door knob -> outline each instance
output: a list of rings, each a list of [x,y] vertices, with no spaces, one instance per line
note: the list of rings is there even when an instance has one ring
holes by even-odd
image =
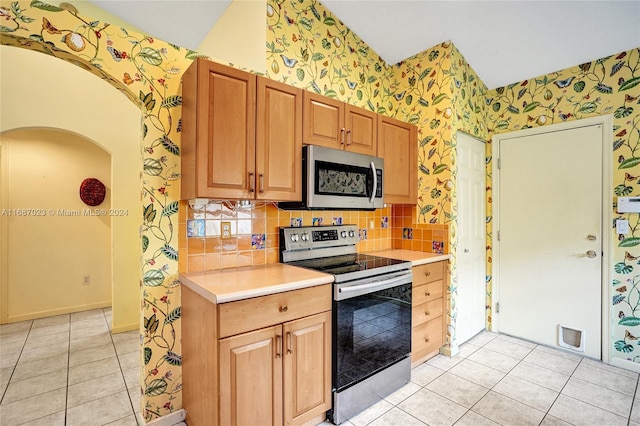
[[[588,234],[587,239],[590,241],[594,241],[598,238],[596,236],[592,234]]]
[[[592,250],[590,250],[586,252],[587,257],[590,258],[595,258],[597,255],[596,251]]]

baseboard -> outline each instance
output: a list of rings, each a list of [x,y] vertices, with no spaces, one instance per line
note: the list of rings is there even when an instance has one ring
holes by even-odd
[[[114,334],[121,333],[140,329],[139,328],[139,323],[132,323],[134,324],[129,324],[124,326],[114,327],[113,326],[111,331],[113,335]]]
[[[635,362],[624,359],[618,358],[613,357],[612,359],[611,357],[611,365],[638,373],[640,373],[640,364]]]
[[[181,409],[161,417],[155,419],[145,424],[147,426],[173,426],[181,423],[185,421],[186,415],[186,411],[183,409]]]
[[[11,323],[24,321],[59,315],[67,314],[84,311],[96,309],[106,308],[111,306],[111,301],[104,301],[95,303],[62,308],[17,315],[7,317],[7,323]]]

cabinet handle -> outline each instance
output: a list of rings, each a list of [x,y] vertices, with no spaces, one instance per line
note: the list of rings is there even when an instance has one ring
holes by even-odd
[[[291,332],[287,332],[287,353],[290,354],[292,353],[292,334]]]
[[[255,181],[254,176],[256,175],[252,172],[249,172],[249,191],[250,193],[254,193],[255,191]]]
[[[280,358],[282,353],[282,336],[280,335],[276,335],[276,358]]]
[[[260,184],[259,189],[259,193],[264,193],[264,175],[265,174],[261,173],[259,175],[259,182]]]
[[[427,336],[424,340],[425,343],[429,343],[430,340]]]
[[[344,145],[345,141],[345,128],[343,128],[340,130],[341,136],[340,144],[343,145]]]
[[[287,312],[288,308],[288,306],[286,305],[282,305],[284,306],[280,306],[279,311],[282,312]]]
[[[347,136],[347,146],[350,146],[352,142],[352,134],[351,130],[347,130],[346,132]]]

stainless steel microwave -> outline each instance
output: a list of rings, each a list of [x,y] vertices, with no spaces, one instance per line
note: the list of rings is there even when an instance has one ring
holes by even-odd
[[[318,146],[306,145],[303,149],[303,174],[302,178],[303,194],[302,202],[279,202],[279,207],[285,209],[306,209],[310,210],[319,209],[342,210],[372,210],[383,207],[383,168],[384,162],[382,158]]]

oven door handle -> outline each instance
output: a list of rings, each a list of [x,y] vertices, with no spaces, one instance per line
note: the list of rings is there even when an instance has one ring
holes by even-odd
[[[376,281],[364,284],[343,287],[337,286],[336,290],[335,299],[337,301],[346,299],[394,287],[399,285],[410,284],[412,281],[412,272],[410,271],[401,275],[397,275],[388,279]]]
[[[369,200],[370,203],[374,203],[375,197],[376,197],[377,185],[377,173],[375,165],[373,161],[370,162],[370,167],[372,171],[373,175],[373,180],[372,185],[371,196]]]

